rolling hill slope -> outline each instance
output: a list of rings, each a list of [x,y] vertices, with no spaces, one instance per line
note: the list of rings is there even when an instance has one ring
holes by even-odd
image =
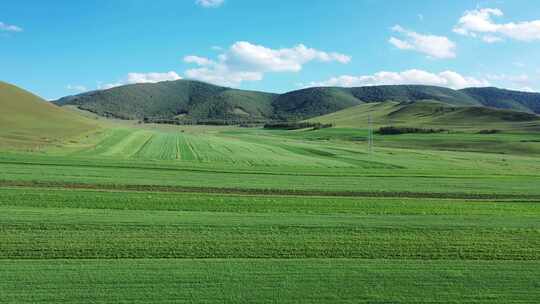
[[[487,129],[516,130],[529,130],[540,131],[540,116],[534,114],[510,110],[496,109],[479,106],[469,106],[465,107],[453,106],[438,102],[430,101],[418,101],[420,102],[406,103],[388,102],[364,104],[326,115],[310,119],[312,122],[333,123],[338,127],[353,128],[366,128],[368,123],[368,117],[371,116],[375,126],[386,126],[390,125],[397,126],[425,127],[474,130]]]
[[[236,119],[257,120],[266,119],[272,115],[271,103],[275,94],[237,90],[194,81],[179,80],[148,84],[137,84],[118,87],[107,90],[95,91],[68,97],[55,101],[59,105],[75,105],[82,109],[104,116],[126,119],[149,119],[153,120],[177,118],[187,120],[232,120]]]
[[[460,91],[477,100],[482,105],[495,108],[510,109],[540,114],[540,93],[522,92],[495,88],[493,87],[489,87],[485,88],[467,88]]]
[[[323,87],[317,88],[310,88],[291,92],[280,95],[276,98],[272,104],[274,109],[276,119],[299,119],[312,117],[334,112],[354,106],[364,102],[351,94],[350,90],[342,88]]]
[[[15,86],[0,81],[0,147],[34,147],[68,138],[97,128],[96,123],[90,120],[71,113],[48,102],[34,95]]]
[[[54,102],[59,105],[72,105],[102,116],[126,119],[169,120],[175,120],[187,122],[236,121],[257,121],[306,119],[335,112],[365,103],[378,103],[387,101],[404,102],[414,102],[428,100],[437,101],[456,106],[484,106],[503,109],[509,109],[532,113],[540,113],[540,94],[502,90],[493,88],[475,88],[459,90],[433,86],[415,85],[391,85],[350,88],[332,87],[317,87],[298,90],[282,94],[276,94],[227,88],[190,80],[179,80],[149,84],[141,84],[129,85],[62,98]]]
[[[385,85],[381,86],[372,86],[353,88],[349,89],[352,95],[365,102],[382,102],[386,101],[405,102],[412,102],[424,100],[434,100],[453,105],[465,106],[480,105],[479,102],[470,96],[462,92],[442,87],[419,85]]]

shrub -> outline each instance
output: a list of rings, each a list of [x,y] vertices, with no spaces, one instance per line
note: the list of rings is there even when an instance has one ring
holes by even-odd
[[[488,129],[484,130],[481,130],[476,133],[480,134],[496,134],[501,132],[501,130],[493,129]]]
[[[311,128],[314,130],[333,127],[333,124],[312,123],[310,122],[271,122],[273,123],[268,123],[264,125],[265,130],[266,129],[276,129],[293,130]]]
[[[435,129],[431,128],[429,129],[410,127],[402,127],[389,126],[385,127],[381,127],[378,131],[377,133],[383,135],[397,135],[402,134],[419,133],[423,134],[438,133],[448,132],[448,130],[442,129]]]

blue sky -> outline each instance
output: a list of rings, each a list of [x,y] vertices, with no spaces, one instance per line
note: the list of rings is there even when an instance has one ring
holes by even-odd
[[[344,0],[223,0],[95,0],[79,1],[65,0],[43,1],[18,0],[0,2],[0,79],[20,86],[48,99],[130,83],[191,78],[239,88],[280,92],[316,85],[358,86],[363,85],[413,83],[433,84],[455,88],[490,85],[521,90],[540,90],[540,13],[537,0],[449,1],[419,0],[412,1]]]

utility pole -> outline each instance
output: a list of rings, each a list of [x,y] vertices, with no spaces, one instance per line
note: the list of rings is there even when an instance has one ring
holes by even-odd
[[[372,154],[373,150],[373,131],[372,120],[371,113],[368,117],[368,151],[370,155]]]

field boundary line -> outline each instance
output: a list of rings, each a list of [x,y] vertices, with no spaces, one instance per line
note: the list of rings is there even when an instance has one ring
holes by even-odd
[[[337,178],[344,177],[379,178],[434,178],[457,179],[469,178],[476,179],[492,179],[514,177],[527,177],[540,179],[540,175],[520,174],[501,174],[479,175],[440,175],[418,174],[375,174],[369,173],[365,174],[355,173],[322,173],[301,172],[297,173],[293,172],[282,172],[254,171],[247,168],[242,168],[238,170],[217,169],[189,167],[166,167],[160,164],[153,165],[149,164],[126,165],[120,164],[99,164],[77,163],[64,163],[44,162],[0,160],[0,164],[13,165],[43,166],[64,167],[85,167],[102,168],[125,169],[139,169],[163,171],[183,171],[190,172],[213,173],[252,175],[290,176],[328,177],[333,177]],[[88,161],[88,159],[81,159],[84,161]]]
[[[123,191],[146,192],[196,193],[234,194],[245,195],[291,196],[343,197],[364,197],[413,198],[468,199],[475,200],[498,199],[540,199],[540,195],[522,194],[498,194],[476,193],[462,193],[458,192],[452,193],[409,192],[367,191],[331,191],[309,190],[277,189],[233,188],[205,187],[181,186],[149,185],[121,184],[100,184],[78,183],[70,183],[35,181],[18,181],[0,180],[0,187],[42,188],[78,189]]]

